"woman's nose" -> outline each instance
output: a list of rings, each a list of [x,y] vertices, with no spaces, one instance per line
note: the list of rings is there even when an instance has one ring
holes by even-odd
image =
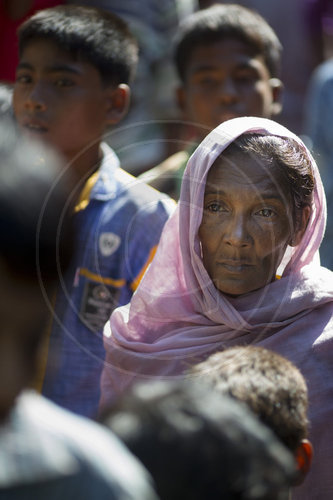
[[[224,231],[224,241],[229,245],[240,247],[244,247],[249,245],[251,240],[250,235],[248,229],[248,225],[245,217],[242,215],[237,216],[235,215],[227,222]]]

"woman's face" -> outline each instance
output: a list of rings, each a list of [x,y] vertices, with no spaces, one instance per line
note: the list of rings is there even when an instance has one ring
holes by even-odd
[[[237,296],[261,288],[275,279],[276,272],[288,244],[295,245],[300,242],[299,231],[294,234],[291,196],[276,167],[267,168],[247,155],[239,153],[228,159],[221,157],[214,163],[208,174],[204,198],[203,216],[199,231],[204,264],[217,289],[226,294]]]

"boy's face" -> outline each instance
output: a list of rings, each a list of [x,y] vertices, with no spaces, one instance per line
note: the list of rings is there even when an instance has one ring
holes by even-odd
[[[254,55],[253,51],[244,43],[235,39],[228,39],[198,47],[193,50],[187,66],[184,85],[178,89],[178,102],[187,119],[203,127],[203,136],[222,122],[235,117],[246,116],[254,116],[270,118],[281,109],[278,100],[281,88],[281,82],[277,79],[272,79],[262,56]]]
[[[44,321],[46,313],[46,308],[39,287],[22,281],[10,275],[3,266],[0,258],[0,274],[1,278],[0,289],[0,319],[1,325],[0,336],[0,425],[7,417],[18,394],[31,383],[36,373],[40,343],[44,327]]]
[[[33,39],[24,49],[18,66],[13,98],[14,112],[19,125],[29,134],[50,144],[57,150],[64,155],[67,160],[71,160],[88,147],[97,151],[99,147],[99,142],[108,123],[108,112],[110,104],[108,89],[103,84],[99,72],[92,64],[79,60],[73,59],[71,55],[57,47],[54,42],[43,39]]]

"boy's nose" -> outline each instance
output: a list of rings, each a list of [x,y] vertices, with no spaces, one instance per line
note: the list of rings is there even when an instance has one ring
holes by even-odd
[[[228,104],[231,103],[236,102],[238,98],[238,93],[233,80],[232,78],[225,78],[221,84],[219,89],[220,97],[221,101]]]
[[[46,108],[46,100],[41,88],[37,85],[35,85],[27,96],[25,100],[25,108],[29,110],[35,110],[44,111]]]

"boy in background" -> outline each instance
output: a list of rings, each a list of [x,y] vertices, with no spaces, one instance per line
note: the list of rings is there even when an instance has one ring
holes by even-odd
[[[166,192],[178,200],[182,176],[187,162],[199,142],[214,128],[222,122],[235,117],[246,116],[255,116],[272,118],[282,110],[280,102],[282,85],[279,79],[281,50],[281,45],[276,35],[265,19],[255,12],[240,5],[228,4],[214,6],[199,11],[188,17],[180,27],[176,42],[174,58],[178,75],[181,82],[176,94],[177,103],[190,130],[190,136],[186,144],[186,149],[175,154],[156,167],[142,174],[140,178],[161,191]]]
[[[114,308],[129,301],[154,254],[161,230],[173,207],[169,200],[123,171],[114,152],[101,140],[107,127],[120,121],[125,114],[129,103],[129,84],[137,62],[137,46],[125,23],[113,14],[92,8],[66,5],[44,10],[32,16],[19,29],[19,57],[13,99],[14,114],[18,123],[29,136],[36,137],[52,145],[67,160],[67,168],[76,176],[77,182],[69,200],[74,203],[74,215],[76,250],[72,265],[58,290],[54,307],[54,321],[50,328],[50,338],[45,377],[41,382],[43,394],[59,404],[80,414],[92,416],[96,413],[99,397],[99,381],[104,359],[102,328]]]
[[[99,499],[136,500],[155,500],[156,496],[149,485],[145,471],[114,437],[94,423],[63,410],[30,389],[37,371],[44,334],[44,324],[48,316],[45,299],[53,290],[59,277],[59,268],[66,269],[70,261],[72,250],[72,228],[71,219],[64,209],[68,199],[71,184],[68,178],[59,180],[59,169],[62,165],[54,154],[20,135],[9,118],[0,118],[0,225],[2,237],[0,241],[0,462],[0,498],[8,500],[47,500],[83,498],[87,500]]]
[[[190,374],[209,384],[218,392],[224,395],[226,394],[246,404],[260,419],[264,424],[271,428],[284,445],[289,449],[295,458],[298,473],[294,485],[301,484],[310,468],[313,454],[312,446],[308,439],[309,424],[307,416],[308,404],[308,393],[306,383],[302,374],[294,364],[279,354],[263,348],[254,346],[246,346],[244,347],[234,347],[213,354],[190,370]]]

